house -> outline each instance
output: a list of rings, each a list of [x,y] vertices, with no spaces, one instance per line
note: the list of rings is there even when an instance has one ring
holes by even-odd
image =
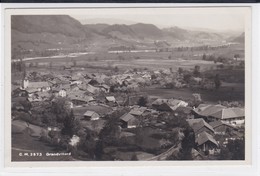
[[[69,97],[71,101],[73,104],[74,105],[78,106],[76,105],[82,105],[87,103],[87,100],[81,97],[73,96],[71,96]]]
[[[92,94],[98,93],[99,92],[99,88],[97,88],[89,84],[87,84],[86,87],[86,91],[87,91]]]
[[[65,89],[61,89],[58,93],[58,95],[62,97],[66,97],[67,96],[66,91]]]
[[[107,96],[106,99],[107,102],[111,102],[115,103],[116,101],[115,97],[113,96]]]
[[[193,110],[193,112],[196,118],[202,118],[207,121],[212,121],[216,120],[213,118],[213,120],[210,116],[215,113],[227,107],[220,105],[214,105],[200,104],[198,107]]]
[[[116,100],[114,96],[107,96],[106,98],[105,96],[106,102],[109,106],[115,106],[116,104]]]
[[[103,91],[107,93],[111,92],[110,91],[110,86],[106,85],[107,84],[104,84],[97,86],[98,87]]]
[[[100,118],[99,114],[95,113],[97,112],[92,111],[88,111],[90,110],[86,111],[84,114],[84,117],[91,120],[98,120]]]
[[[215,132],[212,126],[210,126],[207,122],[206,123],[204,119],[200,118],[201,119],[187,119],[187,121],[190,126],[193,130],[195,134],[196,135],[202,132],[206,132],[210,134],[214,135]]]
[[[25,78],[23,81],[22,86],[24,89],[28,88],[29,84],[29,82],[28,78]]]
[[[153,107],[161,111],[173,111],[177,109],[179,107],[185,107],[189,104],[181,100],[173,99],[162,99],[158,98],[160,99],[155,100],[152,104]]]
[[[211,154],[213,150],[214,151],[218,146],[218,143],[217,142],[212,135],[211,135],[204,131],[204,132],[199,133],[196,137],[195,142],[199,151],[203,151],[203,152],[207,153],[207,152]]]
[[[210,117],[215,120],[220,120],[222,122],[231,124],[239,126],[244,124],[245,122],[245,113],[243,108],[227,108],[220,110],[217,112],[210,114]]]
[[[130,110],[132,111],[128,112],[132,115],[137,116],[141,116],[147,109],[147,107],[136,107]]]
[[[226,108],[225,106],[219,105],[198,105],[200,106],[192,111],[195,113],[195,116],[204,118],[205,120],[210,122],[213,121],[219,120],[226,123],[237,125],[243,125],[245,122],[245,113],[243,108]]]
[[[129,113],[128,113],[124,114],[124,115],[120,117],[120,120],[122,124],[122,128],[135,128],[140,125],[139,124],[138,118],[137,120],[133,115],[132,115]]]
[[[42,92],[51,90],[51,88],[48,82],[30,82],[28,85],[27,89],[34,88],[32,89],[37,89],[38,91],[42,91]]]
[[[215,134],[225,135],[226,133],[230,133],[235,130],[236,131],[237,131],[237,127],[236,127],[233,125],[220,121],[213,121],[215,122],[210,122],[209,125],[211,125],[213,128],[215,132]]]

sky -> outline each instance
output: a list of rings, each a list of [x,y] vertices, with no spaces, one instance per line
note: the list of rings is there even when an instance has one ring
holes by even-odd
[[[245,16],[249,9],[240,7],[241,8],[234,8],[230,7],[228,8],[111,8],[87,9],[81,10],[77,12],[70,12],[69,15],[74,18],[78,20],[83,24],[94,24],[98,23],[117,24],[123,24],[146,23],[153,24],[160,28],[171,27],[175,26],[196,29],[210,29],[216,31],[244,31],[245,23]]]

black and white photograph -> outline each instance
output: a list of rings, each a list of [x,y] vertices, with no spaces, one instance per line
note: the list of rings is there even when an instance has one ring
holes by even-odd
[[[249,20],[250,7],[193,7],[157,8],[92,8],[56,10],[23,10],[27,13],[9,13],[10,41],[6,45],[10,50],[10,58],[5,58],[10,68],[10,98],[10,113],[6,118],[10,134],[10,162],[57,161],[69,162],[80,161],[86,163],[90,161],[198,161],[244,161],[249,157],[247,152],[251,137],[248,129],[251,116],[247,112],[250,95],[250,91],[247,87],[248,78],[246,73],[251,60],[248,42],[251,42]]]

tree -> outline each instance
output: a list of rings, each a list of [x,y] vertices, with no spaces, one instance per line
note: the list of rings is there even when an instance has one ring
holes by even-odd
[[[227,143],[226,147],[222,147],[221,150],[219,158],[222,160],[244,160],[245,158],[245,141],[243,137],[242,139],[228,140],[228,145]]]
[[[146,106],[147,102],[148,102],[147,97],[142,96],[142,98],[141,96],[138,102],[138,105],[141,106]]]
[[[192,160],[192,156],[191,152],[193,147],[194,149],[195,143],[195,136],[193,130],[188,126],[184,129],[183,134],[184,132],[184,137],[181,143],[181,147],[180,152],[178,158],[179,156],[180,160]]]
[[[71,113],[66,116],[63,122],[63,126],[62,131],[61,131],[63,135],[67,135],[71,137],[76,133],[75,123],[75,119],[73,111],[71,111]]]
[[[115,65],[114,71],[117,72],[119,71],[118,67],[116,66]]]
[[[108,118],[104,127],[100,132],[99,137],[100,140],[103,144],[107,144],[116,145],[119,139],[120,130],[119,125],[119,123],[117,115]]]
[[[200,66],[196,65],[195,65],[194,69],[193,74],[195,77],[199,77],[200,75]]]
[[[236,60],[241,57],[240,56],[239,54],[235,54],[234,57]]]
[[[188,74],[185,74],[183,78],[186,83],[189,83],[192,76],[190,73],[186,73]]]
[[[206,54],[204,53],[202,57],[202,60],[206,60]]]
[[[76,134],[77,128],[75,125],[75,119],[73,111],[72,111],[68,105],[67,100],[64,98],[58,98],[53,101],[51,109],[51,112],[55,114],[57,123],[61,123],[62,125],[62,134],[67,135],[71,137],[74,134]]]
[[[218,90],[220,88],[221,84],[220,78],[218,73],[217,75],[216,73],[214,81],[216,90]]]
[[[178,69],[178,73],[180,74],[184,73],[182,72],[184,71],[182,67],[179,67]]]

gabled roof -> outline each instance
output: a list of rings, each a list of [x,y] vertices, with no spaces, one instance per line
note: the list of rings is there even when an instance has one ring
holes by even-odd
[[[168,102],[170,106],[177,106],[179,103],[184,102],[184,101],[176,99],[169,99]]]
[[[49,87],[50,86],[48,82],[29,82],[28,87],[29,88],[38,88]]]
[[[203,104],[201,105],[200,105],[193,111],[202,116],[209,116],[227,107],[220,105],[207,105]]]
[[[204,131],[205,132],[202,132],[197,135],[196,142],[198,145],[199,146],[207,142],[208,141],[209,141],[216,145],[217,147],[218,145],[218,144],[216,140],[215,140],[213,136]]]
[[[210,122],[209,125],[211,125],[213,128],[214,129],[220,126],[225,125],[232,128],[236,129],[238,128],[230,124],[222,122],[219,120],[216,121]]]
[[[168,99],[163,99],[159,98],[155,100],[152,104],[153,105],[160,105],[164,103],[167,103],[168,101]]]
[[[93,111],[86,111],[84,114],[84,116],[86,116],[90,117],[94,115],[95,114],[99,115],[95,112]]]
[[[86,85],[86,90],[91,93],[93,94],[100,89],[98,88],[97,88],[89,84]]]
[[[147,107],[136,107],[138,108],[133,108],[129,113],[133,115],[139,116],[143,114],[147,109]]]
[[[219,119],[226,119],[240,117],[246,116],[245,115],[244,109],[240,108],[225,108],[227,109],[223,109],[211,114],[210,116],[212,116]]]
[[[194,131],[195,132],[196,132],[200,129],[205,126],[207,128],[213,132],[214,134],[214,130],[207,122],[206,123],[204,119],[200,118],[198,119],[187,119],[187,121],[191,127]]]
[[[128,113],[124,114],[124,115],[120,117],[120,119],[126,122],[127,122],[132,119],[135,119],[135,117],[129,113]]]
[[[115,102],[116,100],[114,96],[108,96],[107,95],[106,100],[110,102]]]

